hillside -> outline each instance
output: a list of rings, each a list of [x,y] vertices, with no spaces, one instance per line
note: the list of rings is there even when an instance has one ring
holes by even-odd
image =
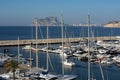
[[[115,21],[111,22],[104,24],[104,27],[120,27],[120,21]]]

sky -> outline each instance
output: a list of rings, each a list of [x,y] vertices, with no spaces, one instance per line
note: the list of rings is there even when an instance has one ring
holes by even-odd
[[[120,21],[120,0],[0,0],[0,26],[26,26],[31,25],[31,24],[35,17],[42,18],[52,16],[56,16],[60,21],[60,15],[62,14],[64,18],[64,23],[71,24],[76,23],[74,24],[83,23],[87,23],[87,15],[90,14],[91,23],[98,24],[102,24],[106,23],[110,21]]]

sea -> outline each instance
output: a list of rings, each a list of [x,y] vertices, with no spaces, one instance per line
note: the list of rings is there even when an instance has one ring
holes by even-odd
[[[35,27],[33,26],[0,26],[0,40],[15,40],[19,37],[21,39],[28,39],[35,38]],[[109,36],[120,36],[120,28],[113,28],[101,27],[97,26],[99,27],[92,27],[90,28],[91,34],[92,37]],[[64,27],[64,33],[66,34],[66,38],[75,37],[79,38],[80,37],[87,37],[88,33],[88,27],[84,26],[79,27],[67,26],[68,27]],[[48,30],[49,32],[49,38],[61,38],[61,27],[59,26],[50,26],[48,29],[50,30]],[[44,38],[42,39],[46,38],[46,30],[47,28],[44,26],[40,27],[38,29],[38,38],[40,39]]]
[[[28,39],[35,39],[35,28],[37,27],[31,26],[0,26],[0,40],[17,40],[19,36],[20,41],[21,40]],[[101,70],[99,65],[97,64],[91,64],[91,76],[92,76],[97,80],[103,80],[101,73],[101,72],[103,73],[104,77],[104,80],[120,80],[120,67],[114,65],[114,64],[110,66],[103,65],[102,68],[102,72]],[[78,75],[78,78],[75,80],[88,80],[87,75],[88,75],[88,71],[87,62],[81,62],[76,59],[72,58],[69,58],[73,61],[78,65],[72,67],[64,66],[65,75],[66,74],[71,74]],[[109,36],[120,36],[120,28],[112,28],[102,27],[96,26],[98,27],[90,27],[91,37]],[[88,35],[88,27],[82,26],[81,27],[65,26],[64,29],[64,34],[66,34],[65,38],[72,38],[87,37]],[[59,54],[49,53],[49,73],[61,74],[62,72],[62,66],[61,61],[62,59]],[[59,26],[50,26],[49,28],[48,26],[49,38],[61,38],[61,27]],[[39,67],[44,68],[46,68],[46,53],[40,51],[38,56],[39,58]],[[47,37],[47,27],[45,26],[41,26],[43,27],[38,27],[38,38],[41,39],[46,39]],[[9,54],[13,54],[17,55],[18,53],[18,47],[16,46],[11,46],[7,47],[0,47],[0,53],[4,53],[4,49],[6,48],[9,49],[8,55]],[[31,52],[21,49],[25,46],[20,46],[20,53],[21,53],[23,58],[29,58],[30,54],[29,53]],[[32,63],[34,67],[35,65],[35,52],[33,50],[32,55],[32,57],[34,60]],[[50,46],[54,47],[55,48],[60,46],[60,44],[51,44]],[[37,47],[42,48],[46,46],[47,45],[40,45]]]

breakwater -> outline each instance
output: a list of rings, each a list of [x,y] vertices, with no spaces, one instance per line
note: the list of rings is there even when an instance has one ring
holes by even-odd
[[[55,44],[61,43],[62,41],[62,39],[60,38],[52,38],[50,39],[38,39],[36,42],[36,39],[32,39],[22,40],[0,40],[0,47],[5,46],[11,46],[24,45],[32,44],[36,44],[36,43],[40,45],[48,43]],[[82,39],[84,38],[64,38],[64,42],[78,42]],[[113,37],[95,37],[94,40],[104,40],[117,39],[114,35]],[[86,39],[88,38],[86,37],[85,37]],[[94,38],[89,38],[92,39]]]

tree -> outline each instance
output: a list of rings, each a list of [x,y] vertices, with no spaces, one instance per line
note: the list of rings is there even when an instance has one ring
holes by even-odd
[[[4,66],[6,68],[9,70],[11,70],[13,73],[13,80],[15,80],[15,72],[18,67],[19,69],[19,66],[17,65],[19,65],[17,61],[13,60],[8,60]]]

